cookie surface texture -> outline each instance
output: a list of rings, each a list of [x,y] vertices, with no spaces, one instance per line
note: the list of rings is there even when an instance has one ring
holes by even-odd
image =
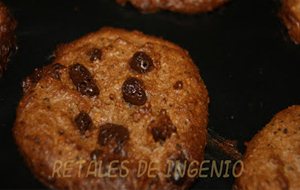
[[[269,124],[256,135],[247,145],[247,150],[243,160],[244,162],[244,169],[242,175],[237,179],[236,183],[237,189],[246,190],[254,190],[258,189],[263,190],[271,189],[275,190],[290,189],[300,189],[300,184],[299,179],[300,175],[299,162],[299,151],[300,143],[299,139],[300,135],[300,106],[292,106],[275,115]]]

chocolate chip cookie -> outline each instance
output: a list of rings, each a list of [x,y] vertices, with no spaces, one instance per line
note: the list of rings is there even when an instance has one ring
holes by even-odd
[[[300,0],[283,0],[282,3],[282,8],[280,14],[281,17],[283,22],[286,26],[289,34],[292,39],[296,44],[300,43]]]
[[[0,1],[0,77],[2,76],[5,70],[11,54],[15,49],[16,48],[15,43],[15,36],[14,32],[16,27],[16,22],[13,18],[8,9],[4,4],[4,3]]]
[[[300,154],[299,150],[300,144],[300,106],[292,106],[276,114],[269,124],[252,139],[247,145],[247,150],[243,160],[244,166],[241,177],[238,178],[236,182],[236,189],[243,190],[255,189],[264,190],[300,189],[300,170],[299,166],[300,160]]]
[[[207,12],[211,11],[216,8],[219,7],[228,1],[229,0],[157,0],[116,0],[119,4],[124,5],[129,1],[132,5],[140,10],[145,13],[154,12],[158,11],[159,10],[167,10],[175,12],[183,13],[188,14],[193,14],[198,13]]]
[[[38,179],[51,188],[64,189],[149,189],[171,190],[178,189],[187,189],[195,178],[187,175],[188,163],[195,161],[202,162],[206,141],[208,114],[208,93],[196,67],[187,52],[178,46],[162,39],[145,35],[137,31],[129,31],[112,28],[104,28],[99,31],[88,35],[71,43],[59,47],[56,51],[53,63],[43,68],[35,70],[23,83],[24,95],[18,106],[16,121],[13,131],[18,146],[28,165]]]

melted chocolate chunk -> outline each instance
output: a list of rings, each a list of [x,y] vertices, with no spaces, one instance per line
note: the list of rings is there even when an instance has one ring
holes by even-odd
[[[171,120],[168,115],[167,116],[166,110],[162,110],[157,120],[153,121],[150,125],[152,135],[155,142],[159,142],[163,143],[167,140],[166,139],[171,137],[172,133],[176,133],[176,128],[173,124]]]
[[[135,105],[140,106],[145,104],[147,100],[147,97],[145,92],[143,88],[144,88],[143,82],[140,80],[136,78],[132,77],[130,77],[123,83],[122,90],[123,97],[125,101],[131,104]]]
[[[130,67],[135,71],[141,74],[147,73],[148,72],[152,70],[154,66],[151,57],[146,54],[147,53],[141,52],[136,52],[133,56],[129,62]]]
[[[75,123],[77,127],[82,135],[86,133],[85,132],[91,128],[92,128],[93,124],[92,120],[89,115],[85,112],[81,111],[76,117],[75,119]]]
[[[100,131],[98,139],[98,141],[101,146],[105,146],[109,144],[113,145],[114,147],[114,151],[115,153],[119,153],[122,149],[125,142],[128,141],[129,137],[129,133],[128,129],[121,125],[114,124],[110,123],[103,124],[105,125],[100,126]]]
[[[99,89],[96,84],[91,75],[91,74],[87,68],[82,65],[78,63],[71,66],[70,66],[69,70],[69,74],[72,81],[75,86],[76,86],[77,90],[78,91],[83,95],[90,96],[88,97],[98,96],[99,94]]]
[[[183,87],[183,82],[182,81],[178,81],[174,84],[173,88],[176,90],[181,90]]]
[[[101,49],[95,48],[91,49],[88,53],[88,54],[90,57],[90,61],[93,62],[100,60],[101,60],[102,56],[102,52]]]

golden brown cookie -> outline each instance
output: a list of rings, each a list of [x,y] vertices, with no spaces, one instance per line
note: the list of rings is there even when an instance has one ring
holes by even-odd
[[[155,12],[159,10],[167,10],[175,12],[190,14],[200,13],[204,12],[208,12],[211,11],[216,8],[219,7],[228,1],[229,0],[116,0],[119,4],[124,5],[128,2],[130,2],[133,6],[146,13],[149,12]]]
[[[286,26],[289,34],[292,39],[296,44],[300,43],[300,0],[283,0],[282,3],[282,8],[280,14],[281,17],[283,22]]]
[[[2,76],[4,71],[5,71],[10,55],[15,49],[15,36],[14,32],[16,27],[16,23],[12,16],[11,15],[7,7],[0,1],[0,77]]]
[[[104,28],[99,31],[88,35],[71,43],[62,46],[57,49],[53,63],[42,69],[35,70],[34,74],[26,79],[23,84],[25,93],[19,105],[14,130],[14,136],[21,152],[36,177],[46,185],[53,188],[62,189],[97,189],[102,190],[118,189],[131,190],[154,189],[167,190],[186,189],[193,180],[182,169],[194,160],[201,162],[203,158],[207,132],[206,127],[208,120],[208,93],[196,67],[187,52],[178,46],[162,39],[145,35],[139,32],[112,28]],[[139,176],[145,167],[149,173]],[[69,170],[65,171],[66,164]]]
[[[247,144],[247,150],[243,160],[244,164],[244,169],[242,175],[236,181],[236,187],[240,190],[281,190],[288,189],[293,190],[300,189],[300,166],[299,168],[300,160],[300,106],[292,106],[276,114],[269,124],[261,131]]]

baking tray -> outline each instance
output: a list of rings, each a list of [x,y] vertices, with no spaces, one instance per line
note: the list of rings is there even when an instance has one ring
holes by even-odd
[[[130,6],[120,7],[112,0],[64,0],[25,0],[6,0],[5,3],[10,7],[18,22],[17,34],[19,50],[12,60],[5,75],[0,81],[0,147],[1,179],[0,188],[7,189],[46,189],[33,176],[25,165],[14,143],[11,130],[15,119],[15,111],[22,94],[20,84],[23,78],[32,72],[35,67],[40,67],[50,62],[49,57],[58,44],[68,42],[104,26],[111,26],[129,29],[136,29],[148,34],[159,36],[176,43],[188,50],[193,59],[198,66],[209,91],[211,101],[209,110],[210,114],[209,127],[225,138],[237,140],[240,151],[244,150],[244,142],[250,140],[252,136],[268,122],[274,114],[287,106],[300,103],[300,47],[293,44],[289,39],[284,28],[278,18],[278,2],[274,0],[233,0],[225,6],[212,13],[196,15],[183,15],[166,12],[161,12],[153,14],[141,14]],[[234,178],[218,178],[198,179],[191,189],[231,189]]]

